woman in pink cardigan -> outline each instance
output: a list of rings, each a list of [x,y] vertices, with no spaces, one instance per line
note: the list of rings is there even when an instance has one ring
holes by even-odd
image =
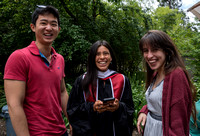
[[[183,62],[173,42],[169,36],[165,33],[161,31],[157,30],[151,30],[145,34],[140,41],[139,46],[145,61],[146,75],[146,90],[145,96],[147,101],[147,105],[143,106],[140,112],[138,117],[137,128],[139,133],[143,132],[143,136],[189,136],[189,122],[191,113],[196,120],[196,114],[194,108],[194,102],[196,91],[191,82]],[[144,131],[142,128],[145,124]]]

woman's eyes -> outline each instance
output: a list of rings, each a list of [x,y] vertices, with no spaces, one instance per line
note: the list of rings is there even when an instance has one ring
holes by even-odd
[[[158,48],[155,48],[150,50],[151,52],[155,52],[159,50]],[[150,51],[147,49],[143,49],[143,53],[146,53]]]
[[[102,53],[105,55],[106,55],[110,54],[107,52]]]
[[[143,53],[147,53],[148,51],[148,49],[143,49]]]
[[[152,48],[152,52],[155,52],[159,50],[158,48],[154,48],[153,50]]]
[[[104,56],[109,55],[109,52],[102,52],[104,53],[99,52],[98,51],[97,56],[100,56],[102,53]]]

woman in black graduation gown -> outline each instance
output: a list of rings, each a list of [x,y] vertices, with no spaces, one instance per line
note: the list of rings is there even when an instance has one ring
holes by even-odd
[[[73,136],[132,136],[133,124],[133,112],[134,112],[132,96],[131,86],[129,81],[127,77],[122,74],[116,72],[116,60],[112,49],[108,42],[99,40],[92,45],[88,57],[87,72],[77,78],[74,84],[69,97],[68,103],[67,110],[69,121],[72,127]],[[104,102],[104,98],[114,98],[114,101]]]

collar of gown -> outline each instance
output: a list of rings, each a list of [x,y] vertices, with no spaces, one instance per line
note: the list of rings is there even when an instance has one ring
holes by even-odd
[[[114,73],[115,73],[115,71],[108,69],[108,70],[104,72],[100,71],[98,71],[98,78],[105,78],[109,76]]]

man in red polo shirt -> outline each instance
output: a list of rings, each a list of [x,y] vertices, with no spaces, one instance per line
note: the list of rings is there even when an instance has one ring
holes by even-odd
[[[5,67],[4,80],[4,85],[7,102],[9,110],[9,114],[12,122],[13,127],[17,136],[27,136],[31,135],[48,136],[54,135],[55,136],[67,136],[66,128],[62,116],[62,110],[67,117],[66,108],[68,99],[68,95],[66,90],[64,78],[65,77],[64,70],[64,61],[63,57],[54,50],[52,46],[53,41],[56,39],[60,30],[60,26],[59,15],[58,10],[51,6],[45,6],[39,5],[33,13],[32,16],[32,22],[30,26],[33,32],[35,32],[36,41],[32,41],[30,45],[25,48],[17,50],[11,54],[7,62]]]

